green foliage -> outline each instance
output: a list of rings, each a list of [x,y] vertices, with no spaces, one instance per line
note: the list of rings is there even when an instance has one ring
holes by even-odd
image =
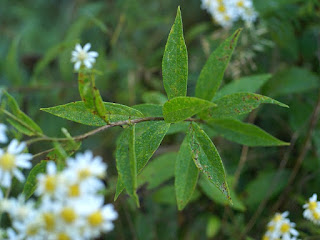
[[[275,100],[268,97],[257,94],[251,93],[233,93],[235,94],[226,95],[214,101],[217,107],[211,109],[201,114],[201,118],[209,120],[212,119],[216,119],[233,118],[249,113],[260,106],[260,104],[265,104],[265,103],[278,105],[282,107],[288,107],[288,106]]]
[[[7,121],[19,131],[26,135],[31,136],[37,136],[42,135],[42,131],[40,127],[29,117],[23,112],[21,111],[17,102],[16,101],[8,92],[4,91],[4,94],[6,97],[8,107],[8,111],[4,111],[4,113],[8,116]]]
[[[83,101],[78,102],[74,102],[63,105],[47,108],[41,108],[41,110],[62,118],[72,121],[87,125],[94,126],[103,126],[107,124],[98,116],[90,112],[86,107]],[[119,104],[113,103],[109,103],[105,102],[104,104],[108,111],[109,118],[110,122],[114,122],[123,121],[130,119],[135,119],[143,117],[143,114],[139,111],[130,107]]]
[[[138,206],[139,204],[139,200],[136,194],[137,184],[137,167],[135,147],[136,146],[135,141],[135,125],[132,125],[123,132],[118,141],[116,152],[116,157],[117,167],[119,178],[123,184],[127,191],[129,195],[135,199]]]
[[[203,130],[195,123],[191,123],[190,128],[190,133],[189,142],[192,153],[192,157],[195,163],[198,168],[209,180],[211,182],[220,190],[227,199],[231,202],[231,199],[228,186],[226,180],[226,176],[223,164],[220,156],[217,150],[211,140]]]
[[[193,97],[177,97],[170,100],[164,104],[163,109],[163,113],[165,121],[169,123],[173,123],[181,121],[186,119],[202,111],[211,107],[215,107],[217,105],[213,103],[205,100]]]
[[[192,196],[198,179],[199,170],[197,168],[194,163],[190,146],[189,142],[190,142],[189,136],[187,136],[182,143],[176,160],[175,171],[175,190],[178,208],[180,211],[184,208]]]
[[[289,143],[284,142],[272,136],[260,128],[252,124],[246,123],[233,119],[214,119],[209,122],[213,130],[220,134],[227,139],[238,143],[243,145],[252,146],[274,146],[289,145]]]
[[[168,97],[170,99],[181,96],[186,96],[187,91],[188,69],[188,56],[186,46],[184,41],[181,15],[180,6],[177,11],[177,15],[174,23],[172,27],[168,38],[163,57],[162,64],[163,83]]]
[[[225,70],[231,58],[231,56],[236,45],[240,34],[242,29],[238,29],[237,31],[220,45],[210,56],[202,70],[197,81],[195,96],[206,100],[211,101],[221,84]]]

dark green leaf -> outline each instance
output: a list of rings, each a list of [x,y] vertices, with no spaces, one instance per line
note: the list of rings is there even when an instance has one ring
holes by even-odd
[[[260,104],[274,104],[278,105],[282,107],[288,107],[288,106],[271,98],[257,94],[251,93],[235,93],[233,94],[227,95],[214,101],[217,105],[217,107],[207,110],[200,114],[201,118],[206,119],[219,119],[232,118],[249,113],[253,110],[259,107]]]
[[[136,161],[135,142],[135,125],[133,125],[128,128],[124,130],[117,142],[116,156],[117,170],[120,178],[129,195],[135,199],[137,205],[139,205],[139,201],[138,197],[136,193],[137,185],[137,165]]]
[[[23,112],[20,109],[17,102],[16,101],[10,94],[5,91],[4,90],[4,94],[7,98],[7,102],[9,109],[10,113],[7,113],[8,117],[8,122],[18,130],[24,134],[28,135],[29,136],[42,135],[42,131],[40,127],[29,117]]]
[[[142,122],[136,125],[136,134],[135,141],[136,139],[135,147],[136,151],[137,171],[138,175],[140,173],[159,146],[167,132],[171,124],[168,124],[163,121],[150,121],[148,122]],[[121,181],[123,179],[118,178],[117,188],[115,196],[115,199],[117,199],[124,187]]]
[[[162,109],[162,105],[154,104],[139,104],[131,107],[141,112],[146,117],[163,117]]]
[[[178,122],[186,119],[208,108],[214,107],[217,105],[213,103],[205,100],[193,97],[177,97],[170,100],[164,104],[163,109],[163,113],[165,121],[171,123]]]
[[[147,92],[142,95],[142,97],[143,101],[148,104],[160,104],[162,105],[168,100],[166,96],[163,94],[159,92]]]
[[[298,93],[303,92],[314,89],[319,87],[319,77],[314,73],[304,68],[293,67],[288,69],[281,71],[275,74],[262,89],[265,95],[275,96],[286,95],[294,93]]]
[[[215,100],[224,96],[227,95],[240,92],[247,92],[254,93],[258,91],[271,77],[273,75],[269,74],[262,74],[258,75],[254,75],[246,77],[241,78],[237,80],[232,81],[231,83],[227,84],[220,89],[216,94],[214,97],[214,101]]]
[[[39,110],[45,111],[59,117],[83,124],[93,126],[103,126],[107,124],[100,118],[96,115],[92,114],[85,106],[85,104],[81,101],[77,102],[74,102],[49,108],[42,108]],[[141,118],[145,116],[139,111],[124,105],[114,103],[104,102],[104,104],[108,110],[109,118],[111,122],[125,121],[125,120]]]
[[[194,191],[198,178],[199,171],[195,164],[193,160],[189,142],[190,142],[189,136],[187,135],[184,140],[181,146],[176,160],[175,171],[175,190],[178,208],[180,211],[186,206],[190,199]]]
[[[191,123],[190,130],[190,145],[193,159],[196,165],[199,169],[209,180],[211,182],[220,190],[227,199],[231,202],[231,198],[226,180],[226,176],[223,164],[220,156],[217,150],[211,140],[203,130],[195,123]]]
[[[246,123],[233,119],[215,119],[208,122],[213,129],[215,131],[227,139],[238,143],[243,145],[252,146],[274,146],[289,145],[289,143],[284,142],[274,137],[255,125]]]
[[[199,179],[199,185],[206,196],[216,203],[222,205],[229,205],[234,209],[241,211],[245,211],[245,209],[246,209],[244,205],[237,196],[235,192],[231,189],[230,190],[230,195],[232,199],[232,204],[228,201],[218,188],[203,175],[201,175]]]
[[[171,153],[166,153],[156,158],[149,162],[138,177],[138,186],[143,186],[141,185],[147,184],[147,189],[153,189],[157,187],[164,182],[168,180],[174,176],[175,163],[176,161],[177,153],[173,152],[169,152]]]
[[[162,62],[162,66],[163,82],[167,95],[169,99],[180,96],[186,96],[187,90],[188,68],[188,56],[186,46],[184,40],[183,33],[183,29],[181,16],[180,7],[178,7],[177,14],[175,21],[171,29],[165,48],[165,50]]]
[[[237,43],[241,30],[242,29],[238,29],[235,33],[221,44],[210,56],[205,65],[201,71],[199,77],[197,81],[196,90],[196,97],[204,99],[210,101],[212,100],[220,85],[222,81],[224,73],[229,62],[234,49]]]

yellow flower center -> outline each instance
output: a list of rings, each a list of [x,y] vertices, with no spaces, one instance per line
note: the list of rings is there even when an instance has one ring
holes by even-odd
[[[282,215],[280,214],[276,214],[273,219],[273,221],[277,222],[281,220],[282,219]]]
[[[219,12],[224,13],[226,10],[225,6],[222,4],[220,6],[219,4],[218,10]]]
[[[79,185],[75,184],[73,186],[72,184],[69,188],[69,196],[72,197],[77,197],[81,194],[80,193]]]
[[[63,233],[59,233],[58,238],[57,236],[57,240],[70,240],[70,238],[67,234]]]
[[[283,234],[284,233],[289,232],[290,228],[290,225],[287,223],[285,223],[281,225],[280,230]]]
[[[317,206],[317,202],[313,201],[310,201],[308,207],[311,211],[315,210]]]
[[[77,216],[74,210],[71,208],[66,207],[66,208],[63,209],[60,214],[63,219],[66,223],[70,223],[74,222]]]
[[[45,229],[48,231],[53,231],[55,227],[55,218],[53,214],[51,213],[44,213],[43,216],[44,221],[45,225]]]
[[[320,214],[318,212],[314,211],[313,210],[312,214],[315,220],[319,220],[320,218]]]
[[[224,19],[225,21],[229,21],[230,20],[230,16],[226,15],[224,15]]]
[[[51,192],[51,193],[55,191],[56,187],[56,180],[55,176],[47,176],[45,180],[44,187],[45,185],[45,189],[47,192]]]
[[[87,60],[87,52],[83,51],[80,51],[78,55],[78,59],[83,62],[86,58]]]
[[[15,163],[15,156],[11,154],[7,153],[6,153],[0,157],[0,168],[1,168],[5,171],[9,171],[14,170],[12,169],[16,166]]]
[[[82,180],[88,178],[90,175],[91,177],[91,173],[90,170],[86,169],[81,169],[78,173],[80,179]]]
[[[271,225],[267,227],[267,230],[270,231],[274,231],[275,227],[274,225]]]
[[[31,225],[27,227],[26,231],[26,235],[28,236],[32,236],[36,235],[38,231],[38,227],[35,225]]]
[[[88,220],[89,224],[93,226],[99,226],[103,221],[103,217],[101,213],[102,212],[96,211],[98,212],[95,212],[90,215],[89,214]]]
[[[237,2],[237,6],[240,7],[244,7],[244,2],[240,0],[240,1]]]
[[[266,235],[264,235],[262,239],[263,240],[269,240],[269,237]]]

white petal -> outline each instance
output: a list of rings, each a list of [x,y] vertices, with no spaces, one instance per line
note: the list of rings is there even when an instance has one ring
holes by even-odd
[[[83,47],[83,51],[87,52],[91,47],[91,45],[92,44],[88,43],[84,45],[86,46]]]
[[[54,162],[51,161],[47,163],[47,173],[50,175],[54,175],[56,172],[56,166]]]
[[[90,51],[88,54],[89,56],[94,58],[99,56],[98,52],[94,51]]]
[[[90,61],[86,60],[85,59],[84,63],[87,68],[90,69],[92,68],[92,63]]]
[[[22,174],[20,170],[16,169],[14,169],[13,172],[14,176],[21,182],[23,182],[25,179],[24,175]]]
[[[10,187],[11,183],[11,174],[8,172],[4,172],[3,177],[2,175],[2,180],[1,182],[3,187],[7,188]]]
[[[77,61],[74,66],[74,70],[77,71],[80,69],[81,63],[80,61]]]
[[[10,143],[7,150],[9,153],[14,154],[16,153],[16,149],[18,145],[18,141],[17,139],[13,139]]]
[[[77,52],[83,51],[82,50],[82,48],[80,44],[76,44],[76,47],[75,48]]]

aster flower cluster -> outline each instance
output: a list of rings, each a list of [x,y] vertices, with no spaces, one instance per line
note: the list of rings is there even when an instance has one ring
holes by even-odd
[[[303,215],[305,218],[311,221],[315,224],[320,225],[320,201],[317,201],[317,194],[313,194],[312,196],[307,203],[303,205],[304,210]]]
[[[201,7],[211,14],[215,21],[223,27],[227,28],[232,26],[232,24],[240,19],[244,20],[245,22],[249,24],[255,21],[258,15],[256,11],[254,10],[252,0],[202,0]]]
[[[297,236],[299,235],[298,231],[295,228],[295,223],[291,222],[288,217],[289,213],[288,211],[281,213],[276,213],[267,226],[267,230],[265,234],[262,239],[263,240],[281,240],[279,239],[288,240],[297,240]]]
[[[105,176],[107,165],[103,162],[101,157],[93,156],[92,152],[88,151],[87,152],[78,154],[73,158],[66,159],[66,168],[62,171],[57,171],[57,165],[53,162],[47,162],[46,167],[46,173],[37,175],[37,186],[34,194],[38,197],[37,201],[31,199],[26,201],[23,194],[16,198],[10,198],[4,197],[0,187],[0,214],[6,213],[9,217],[11,222],[11,227],[4,229],[0,229],[0,239],[16,240],[59,239],[68,240],[75,239],[79,240],[94,239],[104,233],[111,231],[115,225],[111,222],[117,219],[118,215],[112,204],[104,204],[104,197],[100,193],[105,187],[101,179]],[[25,147],[25,143],[20,143],[16,140],[12,140],[6,150],[0,149],[0,186],[5,189],[10,187],[12,178],[14,176],[20,181],[24,180],[23,175],[18,168],[31,168],[31,163],[32,155],[27,153],[22,153]],[[5,134],[3,130],[0,134]]]

